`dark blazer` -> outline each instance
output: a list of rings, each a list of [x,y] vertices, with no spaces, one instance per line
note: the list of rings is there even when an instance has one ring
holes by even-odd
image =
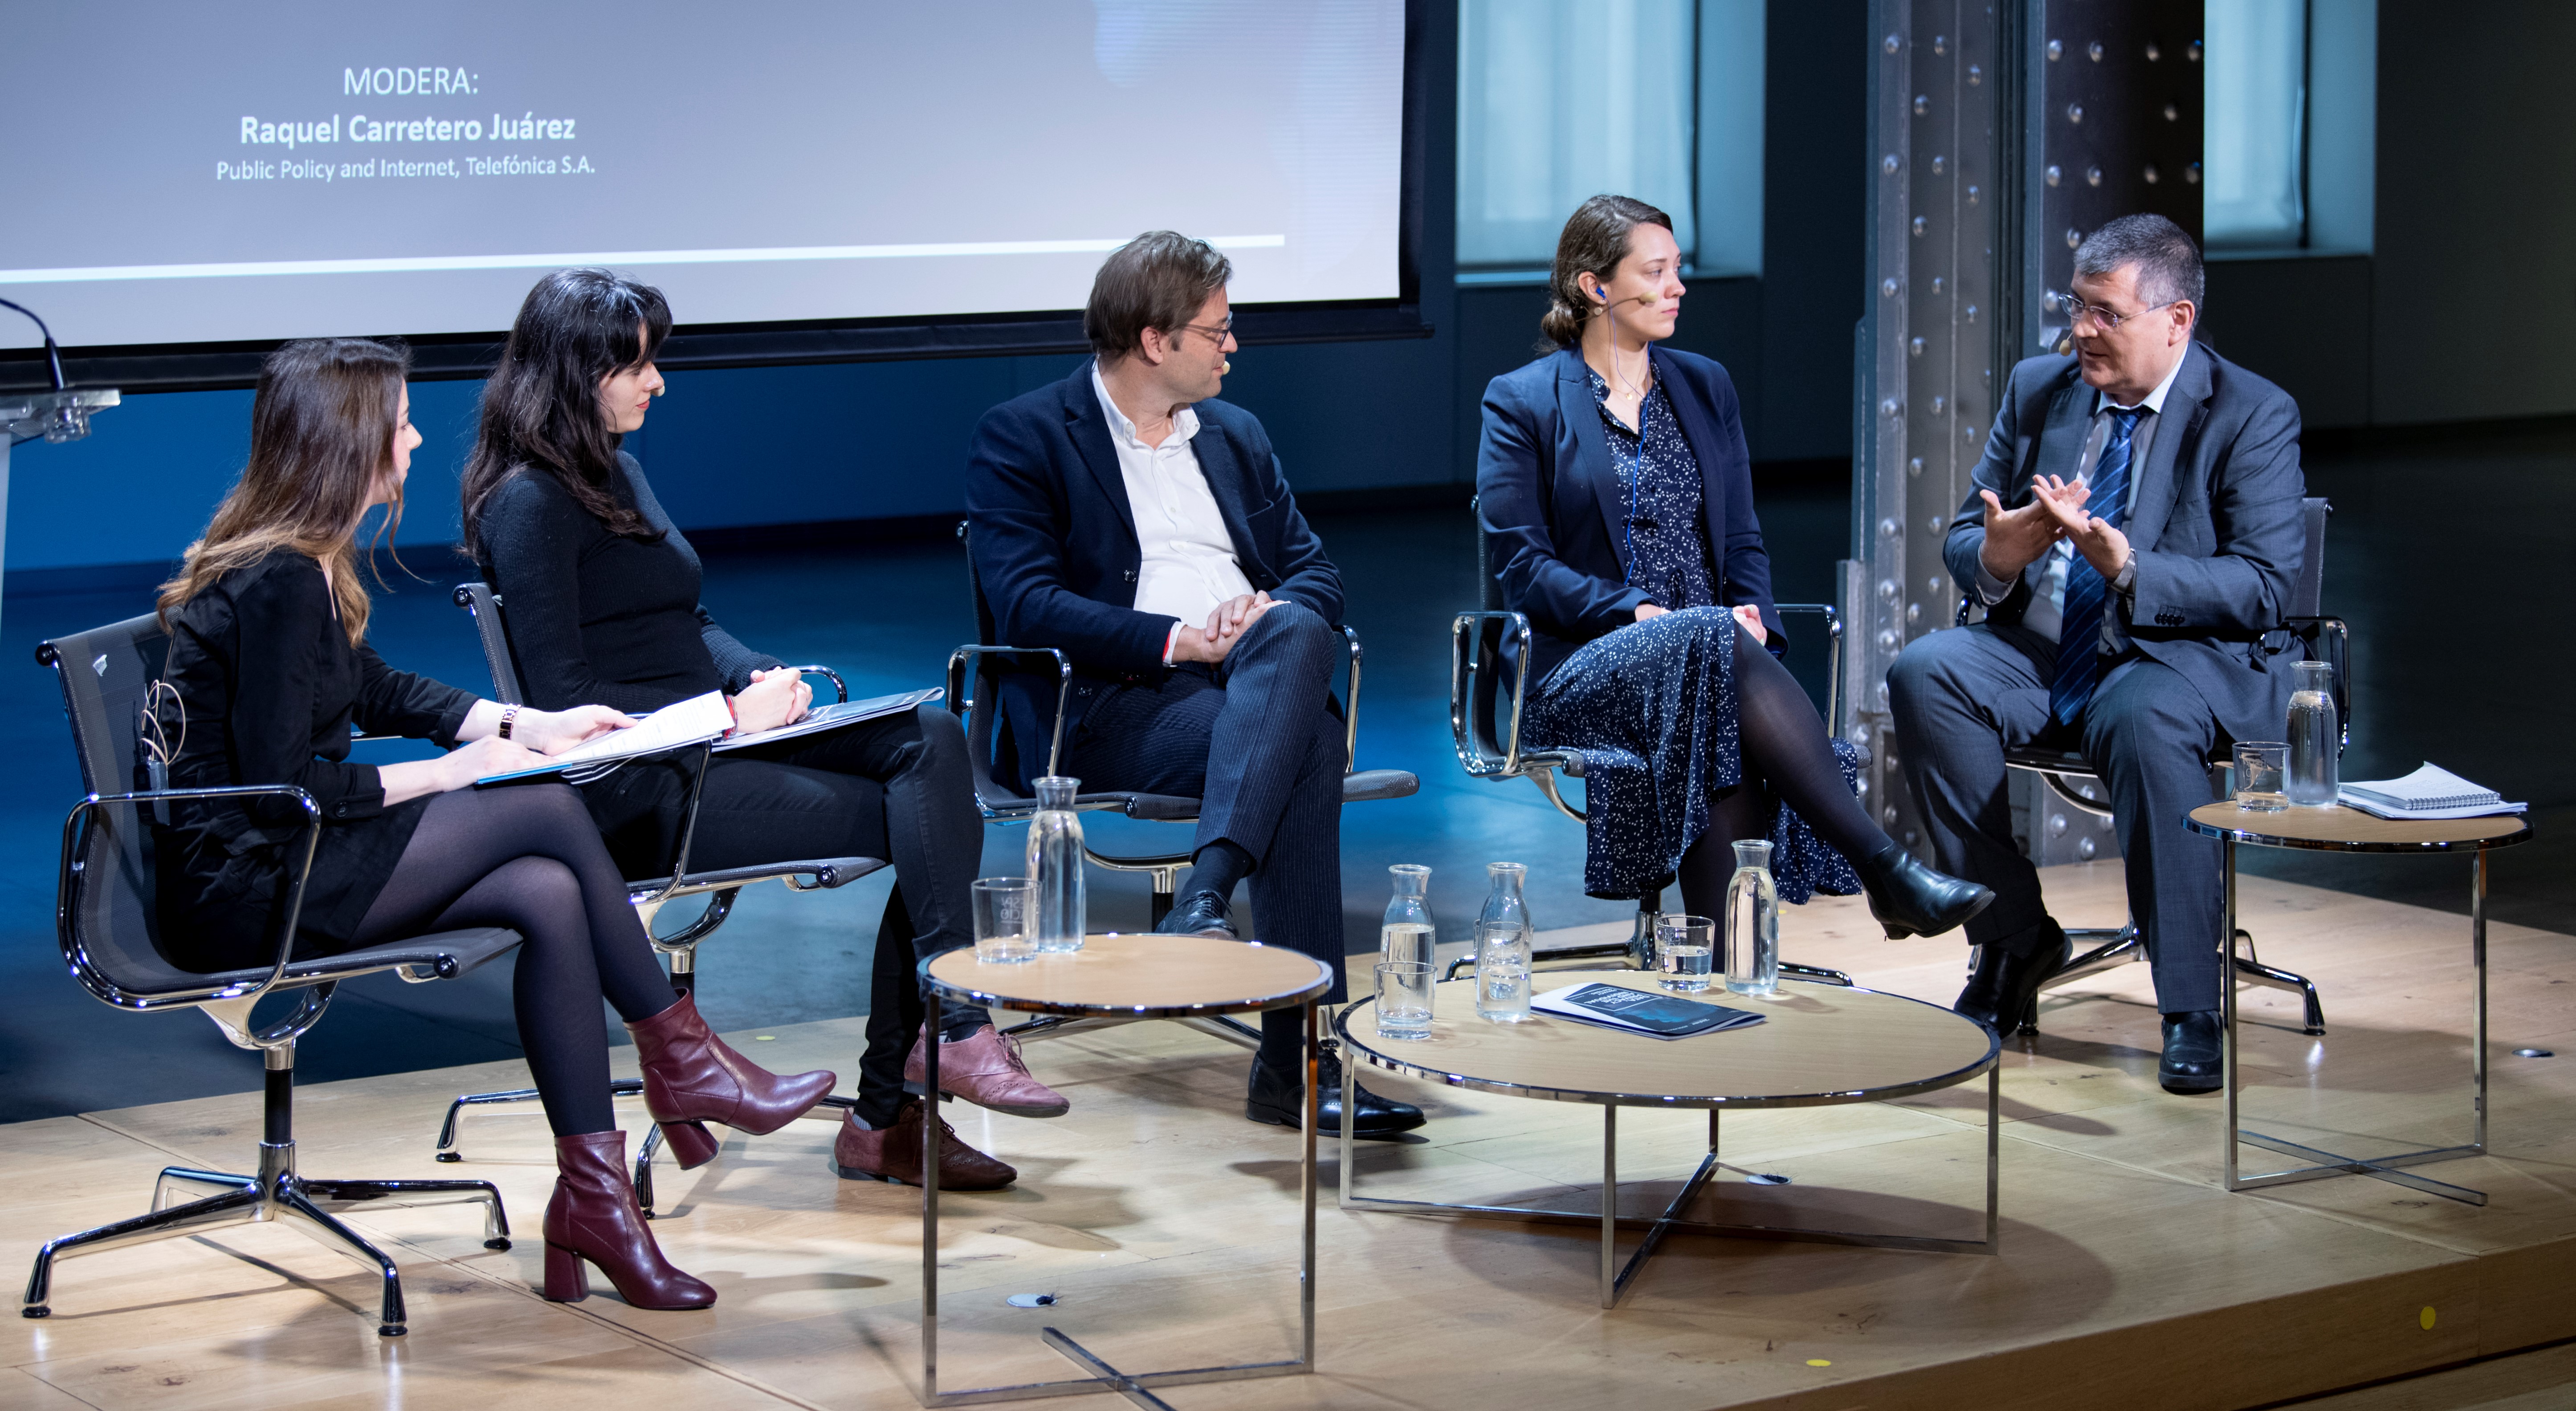
[[[2280,627],[2304,551],[2299,412],[2288,393],[2194,342],[2167,393],[2123,530],[2136,552],[2137,571],[2130,599],[2110,595],[2114,627],[2139,652],[2190,679],[2233,738],[2279,738],[2295,674],[2272,659],[2290,649],[2292,637]],[[2097,391],[2082,381],[2073,355],[2029,358],[2015,367],[1970,491],[1951,524],[1943,555],[1953,578],[1973,594],[1984,531],[1980,490],[1992,489],[2008,508],[2029,502],[2033,476],[2072,477],[2089,429]],[[2018,624],[2031,595],[2025,578],[1987,616],[1995,624]]]
[[[621,451],[610,491],[661,535],[653,541],[614,534],[545,472],[522,467],[496,488],[478,519],[478,567],[503,602],[527,704],[548,711],[595,703],[638,714],[714,690],[736,692],[749,684],[751,671],[785,664],[748,648],[716,624],[700,604],[702,562],[663,511],[635,459]]]
[[[387,666],[371,646],[352,647],[335,614],[319,564],[302,553],[281,549],[216,581],[170,615],[170,642],[161,679],[176,689],[186,712],[162,708],[161,727],[181,747],[168,781],[175,788],[291,783],[309,792],[324,821],[300,918],[299,957],[344,951],[409,841],[428,798],[386,808],[376,765],[349,762],[352,723],[372,734],[426,737],[448,748],[476,696]],[[301,807],[284,799],[174,804],[170,826],[155,828],[158,907],[165,957],[186,969],[209,971],[265,965],[274,957],[274,923],[286,897],[284,866],[300,834]]]
[[[1078,673],[1063,726],[1067,742],[1103,684],[1161,681],[1168,672],[1161,657],[1175,618],[1133,609],[1142,553],[1116,452],[1087,361],[1066,379],[994,408],[982,418],[971,441],[966,485],[972,564],[993,621],[994,641],[1019,646],[1063,649]],[[1267,435],[1251,413],[1214,399],[1194,404],[1200,428],[1190,444],[1223,516],[1240,567],[1255,589],[1304,605],[1332,625],[1342,622],[1343,592],[1337,571],[1298,509]],[[1027,780],[1045,768],[1055,686],[1016,672],[1001,683],[1004,747]]]
[[[1628,624],[1650,595],[1628,584],[1622,532],[1630,494],[1614,468],[1585,364],[1576,350],[1560,350],[1492,380],[1485,393],[1477,473],[1478,504],[1507,608],[1528,615],[1533,631],[1531,681],[1544,677],[1578,646]],[[1749,462],[1736,393],[1722,365],[1694,354],[1656,346],[1649,352],[1655,382],[1663,387],[1703,476],[1703,522],[1721,606],[1757,605],[1777,654],[1788,644],[1772,602],[1770,563],[1752,502]]]

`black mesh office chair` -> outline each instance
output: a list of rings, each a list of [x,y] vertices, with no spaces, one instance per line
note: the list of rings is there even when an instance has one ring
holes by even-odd
[[[2333,668],[2335,699],[2344,732],[2338,748],[2349,743],[2351,714],[2349,626],[2338,617],[2320,615],[2327,524],[2332,508],[2326,499],[2311,496],[2302,501],[2304,552],[2300,571],[2292,583],[2284,624],[2306,644],[2312,659],[2328,661]],[[2007,767],[2039,775],[2055,802],[2095,818],[2111,818],[2108,791],[2078,751],[2024,745],[2006,750]],[[2041,988],[2053,988],[2147,956],[2134,917],[2118,928],[2065,928],[2071,941],[2094,948],[2081,951]],[[2249,933],[2239,928],[2232,939],[2245,953],[2231,954],[2237,975],[2248,983],[2295,992],[2303,997],[2303,1033],[2320,1036],[2326,1031],[2321,1001],[2312,980],[2262,963]],[[2224,746],[2209,759],[2213,796],[2225,796],[2233,746]],[[2017,1033],[2037,1032],[2037,997],[2022,1015]],[[1976,604],[1972,594],[1963,594],[1955,621],[1966,625]]]
[[[58,942],[70,973],[94,998],[125,1013],[200,1010],[237,1046],[261,1053],[266,1071],[263,1136],[255,1175],[169,1166],[158,1175],[149,1213],[49,1241],[38,1251],[21,1307],[25,1318],[48,1317],[52,1267],[59,1259],[248,1223],[283,1221],[358,1262],[381,1279],[380,1336],[402,1336],[407,1324],[395,1262],[331,1213],[348,1207],[481,1203],[488,1249],[508,1249],[509,1232],[501,1196],[490,1182],[464,1180],[327,1180],[298,1173],[293,1128],[293,1070],[296,1041],[320,1020],[339,981],[388,969],[415,983],[455,978],[510,951],[522,941],[514,930],[479,928],[427,934],[302,962],[288,957],[321,824],[319,808],[304,790],[288,785],[133,791],[137,726],[147,691],[162,669],[168,641],[155,617],[147,615],[45,642],[36,659],[56,669],[87,793],[66,818],[58,879]],[[162,957],[149,810],[167,799],[282,797],[295,799],[306,814],[275,960],[259,968],[204,974],[179,969]],[[252,1014],[259,1000],[292,994],[293,1009],[263,1025]]]
[[[1560,812],[1579,823],[1588,821],[1585,811],[1566,800],[1554,775],[1581,779],[1585,762],[1577,752],[1526,747],[1521,739],[1531,627],[1525,614],[1504,609],[1498,566],[1494,564],[1477,497],[1468,504],[1474,521],[1479,608],[1454,619],[1450,716],[1459,762],[1471,777],[1492,782],[1527,777]],[[1605,961],[1638,970],[1654,966],[1652,926],[1661,904],[1661,890],[1643,895],[1627,941],[1538,949],[1532,965],[1595,968]],[[1817,616],[1827,643],[1827,697],[1822,714],[1830,729],[1837,729],[1843,657],[1843,628],[1835,608],[1821,604],[1773,604],[1778,615]],[[1853,983],[1845,972],[1783,962],[1783,975],[1846,986]],[[1463,956],[1449,965],[1444,978],[1455,978],[1473,963]]]
[[[773,878],[798,891],[832,890],[889,865],[885,860],[861,857],[789,860],[756,866],[690,872],[687,864],[697,818],[697,786],[702,785],[709,751],[701,746],[672,874],[628,881],[627,889],[656,951],[669,959],[673,987],[684,994],[693,990],[696,948],[726,922],[741,887]],[[474,621],[498,702],[518,703],[524,700],[515,650],[508,635],[501,597],[482,582],[468,582],[455,588],[452,598]],[[536,1101],[535,1088],[463,1095],[451,1102],[438,1138],[438,1159],[447,1163],[464,1159],[457,1148],[461,1118],[468,1109]],[[650,1164],[662,1141],[659,1127],[652,1128],[640,1146],[634,1180],[640,1206],[648,1219],[655,1214]],[[664,904],[697,894],[707,896],[704,910],[671,936],[653,934],[653,924]],[[825,666],[794,668],[830,680],[840,701],[848,698],[843,678]],[[612,1097],[641,1096],[641,1079],[619,1079],[612,1082]],[[852,1106],[854,1099],[835,1094],[825,1097],[816,1110],[835,1114]]]
[[[955,533],[967,553],[968,582],[979,639],[952,652],[947,671],[946,701],[965,729],[977,802],[986,819],[997,822],[1024,822],[1037,811],[1036,799],[999,785],[991,773],[999,728],[997,707],[976,708],[979,700],[990,702],[995,679],[1005,671],[1034,672],[1055,680],[1057,697],[1047,755],[1047,774],[1055,773],[1061,761],[1063,712],[1074,668],[1060,648],[999,644],[996,620],[985,597],[972,559],[969,522],[961,520]],[[1356,770],[1355,760],[1364,651],[1357,633],[1346,625],[1340,629],[1349,649],[1344,701],[1346,770],[1343,791],[1344,804],[1409,797],[1419,791],[1418,776],[1398,769]],[[1077,794],[1078,811],[1115,811],[1132,819],[1195,825],[1200,799],[1107,789]],[[1150,918],[1157,925],[1169,913],[1180,874],[1191,863],[1188,852],[1141,856],[1110,856],[1085,846],[1087,860],[1109,871],[1144,873],[1151,878]],[[1045,1016],[1017,1025],[1006,1033],[1027,1039],[1070,1027],[1096,1027],[1103,1021]],[[1185,1021],[1251,1047],[1258,1044],[1258,1031],[1233,1019]]]

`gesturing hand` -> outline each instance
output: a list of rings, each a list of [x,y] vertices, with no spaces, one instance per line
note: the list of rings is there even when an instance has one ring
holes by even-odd
[[[603,733],[632,726],[636,722],[624,713],[601,705],[585,705],[558,712],[522,711],[515,724],[513,740],[542,755],[557,755]]]
[[[2026,505],[2006,510],[1993,490],[1979,491],[1985,506],[1984,520],[1985,540],[1979,555],[1987,572],[1999,581],[2009,583],[2051,548],[2065,530],[2038,494]],[[2042,483],[2034,477],[2034,489]]]
[[[2034,479],[2035,504],[2044,507],[2064,535],[2106,581],[2117,578],[2130,556],[2130,545],[2123,532],[2089,511],[2091,487],[2081,480],[2068,481],[2053,476]]]

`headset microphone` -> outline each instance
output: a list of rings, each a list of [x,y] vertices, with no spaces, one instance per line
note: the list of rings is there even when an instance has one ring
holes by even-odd
[[[1221,359],[1218,371],[1221,375],[1230,373],[1231,367],[1230,361],[1223,360]]]

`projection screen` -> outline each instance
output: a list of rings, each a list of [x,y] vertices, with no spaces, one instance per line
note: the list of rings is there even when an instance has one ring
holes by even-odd
[[[602,7],[488,0],[408,6],[91,0],[16,7],[0,44],[0,128],[24,157],[0,241],[0,295],[39,309],[65,346],[140,352],[336,333],[469,334],[503,330],[538,273],[574,264],[609,265],[662,286],[685,328],[855,325],[1078,309],[1103,252],[1143,229],[1168,227],[1213,240],[1234,260],[1238,303],[1290,306],[1397,300],[1402,290],[1405,0],[956,0],[932,5],[823,0],[642,0]],[[0,311],[0,349],[34,345],[34,326]]]

